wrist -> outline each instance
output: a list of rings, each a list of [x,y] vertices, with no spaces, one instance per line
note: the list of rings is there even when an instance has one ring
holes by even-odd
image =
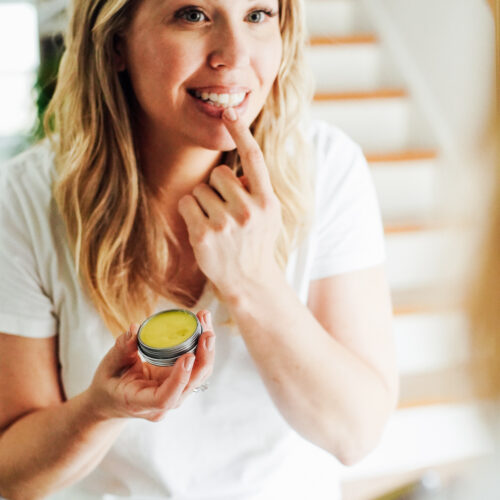
[[[235,287],[225,292],[221,293],[223,302],[234,312],[251,310],[253,304],[257,305],[262,303],[262,302],[268,294],[274,295],[288,285],[285,274],[277,265],[271,267],[257,275],[240,280],[235,283]]]
[[[101,401],[102,398],[95,394],[91,386],[79,395],[82,411],[83,414],[89,423],[96,424],[112,421],[118,421],[122,419],[112,416],[110,411],[105,408]]]

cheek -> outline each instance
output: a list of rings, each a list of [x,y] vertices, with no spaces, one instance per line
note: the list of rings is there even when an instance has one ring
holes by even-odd
[[[167,96],[179,91],[188,75],[193,71],[193,61],[197,61],[192,50],[186,50],[186,46],[181,46],[177,44],[160,40],[155,42],[150,42],[142,46],[140,50],[136,51],[131,59],[129,69],[136,94],[139,100],[152,102],[153,107],[157,100],[162,100]]]
[[[163,77],[168,79],[174,85],[183,85],[186,79],[198,68],[201,55],[196,53],[196,47],[187,48],[186,45],[176,45],[170,44],[162,48],[160,53],[158,55],[158,60],[161,61],[161,72]]]
[[[274,43],[272,50],[269,46],[258,55],[258,60],[259,70],[266,87],[270,88],[270,87],[276,78],[278,74],[281,62],[282,54],[282,47],[281,38]]]

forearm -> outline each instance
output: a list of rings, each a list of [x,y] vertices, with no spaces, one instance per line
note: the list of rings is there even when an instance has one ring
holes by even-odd
[[[240,330],[249,351],[256,363],[266,386],[275,404],[291,426],[307,439],[332,453],[345,463],[352,463],[374,446],[387,419],[395,404],[394,391],[386,385],[378,373],[333,338],[316,319],[308,308],[301,303],[295,292],[287,283],[284,275],[278,271],[274,276],[269,276],[268,285],[248,282],[243,285],[239,294],[227,299],[228,307]]]
[[[102,420],[95,417],[92,411],[88,393],[85,392],[59,405],[37,410],[19,419],[0,435],[0,496],[4,496],[9,500],[41,498],[57,490],[73,484],[91,472],[105,455],[125,424],[125,419]]]

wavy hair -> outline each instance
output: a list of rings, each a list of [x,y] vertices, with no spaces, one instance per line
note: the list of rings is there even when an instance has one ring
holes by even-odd
[[[114,336],[125,330],[130,324],[140,322],[153,312],[158,299],[162,296],[184,307],[191,307],[195,300],[189,290],[168,285],[179,273],[180,244],[154,202],[154,197],[142,173],[134,131],[133,93],[127,73],[115,71],[115,38],[124,35],[137,4],[135,0],[74,0],[55,92],[44,119],[44,128],[54,150],[57,175],[53,188],[55,200],[64,220],[78,275],[101,317]],[[280,28],[283,44],[283,54],[278,74],[264,106],[250,127],[263,152],[275,193],[281,203],[283,224],[276,244],[275,257],[283,271],[291,252],[307,234],[311,225],[314,207],[311,171],[312,152],[304,134],[313,92],[313,81],[304,56],[306,35],[302,0],[280,0]],[[224,154],[223,159],[235,173],[242,172],[239,158],[235,150]]]

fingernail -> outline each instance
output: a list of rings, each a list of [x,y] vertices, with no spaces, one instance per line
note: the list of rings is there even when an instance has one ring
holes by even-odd
[[[210,336],[205,339],[205,346],[206,350],[210,352],[213,351],[214,345],[214,340],[215,342],[214,336]]]
[[[132,335],[131,328],[129,328],[129,329],[126,333],[125,340],[128,341],[130,340]]]
[[[229,107],[225,109],[223,113],[223,116],[230,121],[236,121],[238,117],[238,116],[236,112],[232,107]]]
[[[190,356],[189,358],[184,361],[184,367],[186,371],[190,371],[192,369],[195,359],[193,356]]]

